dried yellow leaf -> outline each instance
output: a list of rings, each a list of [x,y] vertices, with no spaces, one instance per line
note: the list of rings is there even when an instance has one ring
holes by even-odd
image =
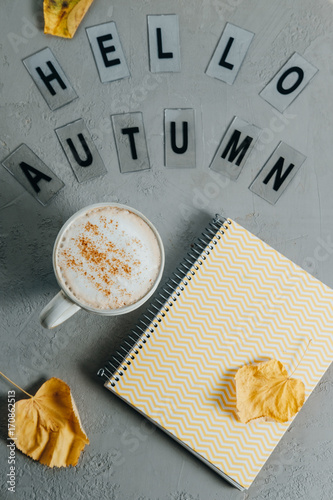
[[[80,419],[68,385],[60,379],[51,378],[41,386],[34,397],[16,402],[15,407],[16,420],[15,425],[15,444],[18,449],[35,460],[50,467],[75,466],[79,459],[81,452],[89,441],[81,425]]]
[[[272,359],[272,360],[254,365],[246,365],[239,369],[236,374],[237,409],[241,422],[246,423],[253,419],[264,417],[271,418],[279,422],[286,422],[291,418],[299,411],[303,404],[305,399],[305,390],[303,382],[299,379],[289,378],[288,373],[283,364],[279,360]]]
[[[94,0],[44,0],[43,6],[44,14],[44,33],[67,38],[72,38],[74,35],[80,23],[93,1]]]

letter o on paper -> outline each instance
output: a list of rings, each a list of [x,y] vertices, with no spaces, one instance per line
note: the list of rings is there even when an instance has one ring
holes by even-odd
[[[291,93],[295,91],[302,82],[304,77],[304,72],[301,67],[293,66],[284,72],[281,76],[277,82],[277,88],[278,92],[284,95],[286,95]],[[283,84],[288,76],[292,74],[297,73],[297,78],[295,82],[290,86],[287,88],[284,87]]]

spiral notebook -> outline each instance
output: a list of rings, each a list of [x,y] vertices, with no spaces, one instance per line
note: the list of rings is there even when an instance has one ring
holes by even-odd
[[[239,489],[248,488],[291,422],[283,424],[272,421],[254,420],[247,424],[241,423],[237,416],[234,374],[242,365],[278,358],[294,376],[304,381],[307,398],[328,367],[333,357],[333,291],[232,220],[223,220],[217,217],[212,220],[204,233],[162,292],[151,304],[143,318],[119,350],[99,373],[106,378],[105,386],[148,418]]]

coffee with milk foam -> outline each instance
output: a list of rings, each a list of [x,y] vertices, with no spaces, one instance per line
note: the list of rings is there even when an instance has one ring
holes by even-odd
[[[83,307],[89,307],[100,311],[121,308],[135,303],[145,296],[154,285],[160,269],[161,261],[161,253],[158,241],[152,229],[136,214],[123,208],[111,206],[102,206],[91,209],[75,218],[65,230],[58,244],[55,256],[55,265],[58,278],[61,282],[64,289],[69,291]]]

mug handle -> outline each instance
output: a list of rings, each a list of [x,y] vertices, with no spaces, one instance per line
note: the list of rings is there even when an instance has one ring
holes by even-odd
[[[73,302],[65,295],[63,291],[60,291],[45,307],[42,311],[40,315],[40,320],[41,324],[44,328],[51,329],[61,324],[69,318],[79,310],[82,308]]]

